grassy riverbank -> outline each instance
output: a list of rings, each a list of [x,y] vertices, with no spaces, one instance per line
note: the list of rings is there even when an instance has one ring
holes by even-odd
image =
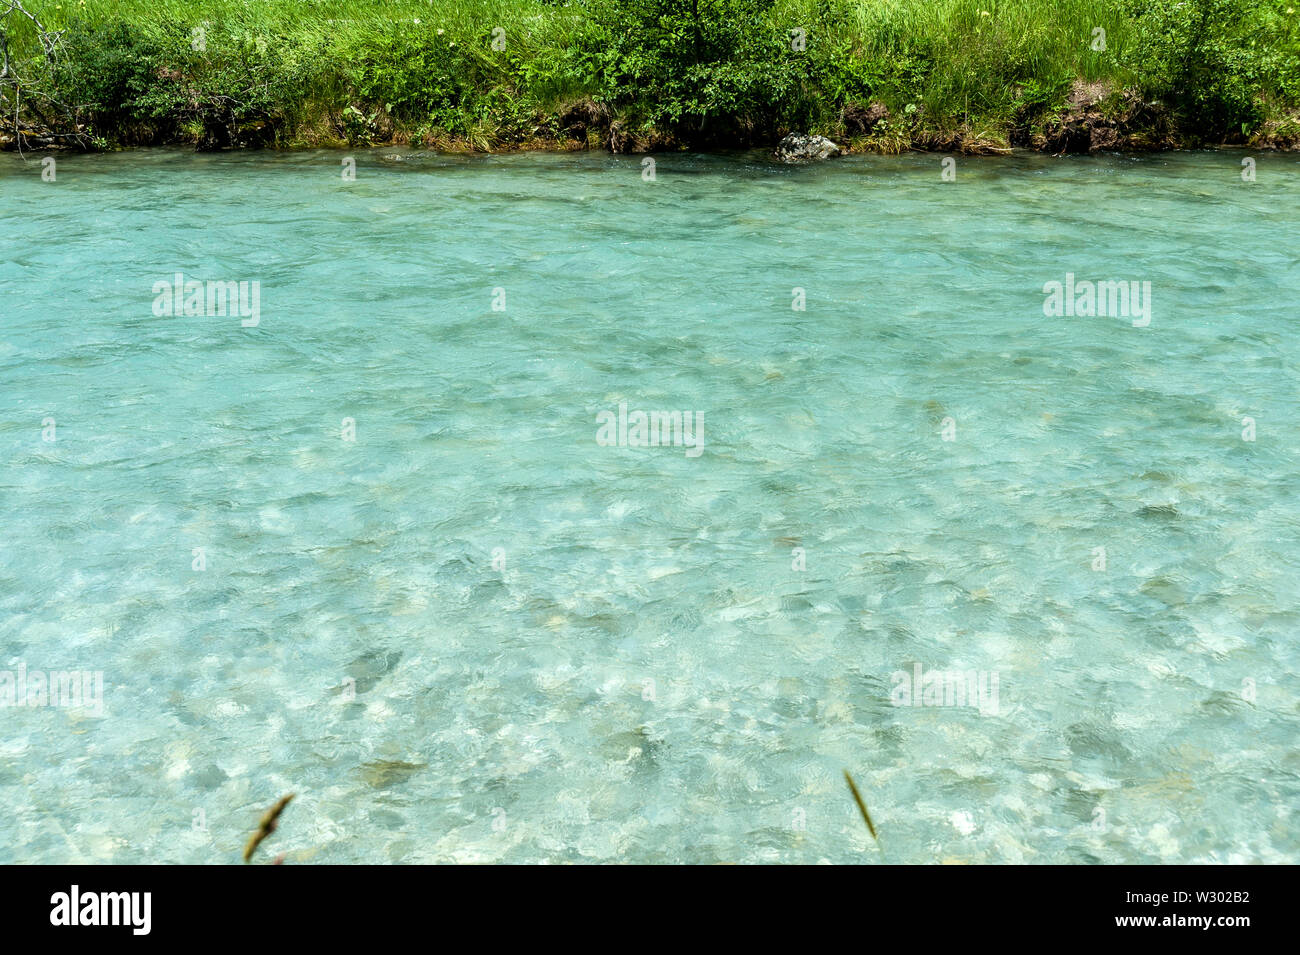
[[[14,12],[5,18],[12,71],[3,88],[7,138],[12,141],[14,108],[32,132],[62,130],[66,141],[96,147],[186,141],[205,147],[401,143],[486,150],[539,146],[627,151],[688,146],[706,148],[767,144],[791,130],[820,132],[859,149],[938,148],[988,152],[1019,144],[1055,151],[1228,143],[1289,146],[1300,139],[1300,0],[1266,0],[1254,5],[1214,0],[237,0],[21,0],[49,31],[62,31],[46,57],[31,22]]]

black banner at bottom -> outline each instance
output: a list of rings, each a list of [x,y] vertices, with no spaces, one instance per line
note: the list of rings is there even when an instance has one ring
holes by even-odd
[[[478,868],[433,871],[419,867],[230,867],[9,867],[3,872],[10,941],[107,938],[128,945],[152,941],[373,944],[377,933],[417,933],[432,926],[488,933],[494,941],[513,929],[537,939],[564,922],[589,938],[625,938],[629,931],[648,940],[662,931],[679,942],[767,933],[776,925],[818,924],[859,933],[895,927],[917,942],[1031,937],[1039,941],[1113,939],[1180,944],[1196,939],[1216,944],[1264,941],[1285,930],[1282,880],[1293,881],[1287,868],[1123,867],[877,867],[840,870],[820,866],[791,880],[787,872],[743,873],[734,869],[644,874],[628,867],[603,874],[595,885],[582,872],[552,873],[539,882],[535,872]]]

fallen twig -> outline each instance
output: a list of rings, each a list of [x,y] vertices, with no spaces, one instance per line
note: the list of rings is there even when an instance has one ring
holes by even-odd
[[[861,796],[855,783],[849,772],[845,770],[844,775],[854,799],[869,830],[873,838],[878,841],[877,833],[864,801]]]
[[[291,793],[283,797],[264,814],[259,824],[259,828],[250,838],[243,855],[243,861],[248,864],[260,843],[276,830],[278,818],[295,794]],[[283,856],[277,859],[276,864],[279,864]]]

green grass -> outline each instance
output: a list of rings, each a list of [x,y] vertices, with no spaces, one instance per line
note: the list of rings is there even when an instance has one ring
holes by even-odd
[[[78,118],[105,142],[222,141],[225,135],[287,145],[391,140],[490,149],[542,143],[609,142],[611,124],[626,145],[747,145],[799,128],[849,138],[840,113],[847,104],[884,103],[892,116],[867,138],[869,147],[894,148],[954,141],[1004,143],[1058,123],[1076,80],[1159,103],[1187,142],[1238,140],[1295,128],[1300,92],[1300,0],[1266,0],[1250,5],[1218,0],[478,0],[24,0],[49,28],[64,31],[60,66],[45,68],[31,26],[9,17],[10,46],[30,95],[82,107]],[[574,102],[599,104],[576,126],[565,118]],[[790,30],[806,30],[806,50],[790,49]],[[1105,30],[1105,51],[1092,48],[1097,28]],[[492,48],[496,28],[504,31],[505,50]],[[191,48],[200,28],[205,49]]]

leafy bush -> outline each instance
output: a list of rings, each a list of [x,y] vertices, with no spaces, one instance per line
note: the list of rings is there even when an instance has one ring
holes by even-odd
[[[666,129],[687,142],[724,137],[741,141],[805,119],[809,111],[810,59],[794,47],[789,31],[772,22],[772,0],[592,0],[594,14],[606,27],[605,45],[591,54],[594,78],[605,100],[626,108],[645,125]]]
[[[142,28],[122,21],[91,25],[75,20],[64,34],[62,54],[54,78],[55,87],[64,101],[84,107],[95,125],[101,128],[117,128],[156,119],[175,106],[177,91],[161,71],[162,45]]]
[[[1189,125],[1200,130],[1206,139],[1245,131],[1260,120],[1261,106],[1256,96],[1260,86],[1260,60],[1251,48],[1244,16],[1247,7],[1236,0],[1125,0],[1126,11],[1134,18],[1137,40],[1131,51],[1133,68],[1144,76],[1148,91],[1165,98]]]
[[[472,68],[452,39],[429,30],[395,30],[372,37],[353,62],[350,72],[350,81],[357,97],[368,103],[382,104],[391,114],[400,119],[428,121],[447,129],[455,129],[458,111],[467,95]]]

